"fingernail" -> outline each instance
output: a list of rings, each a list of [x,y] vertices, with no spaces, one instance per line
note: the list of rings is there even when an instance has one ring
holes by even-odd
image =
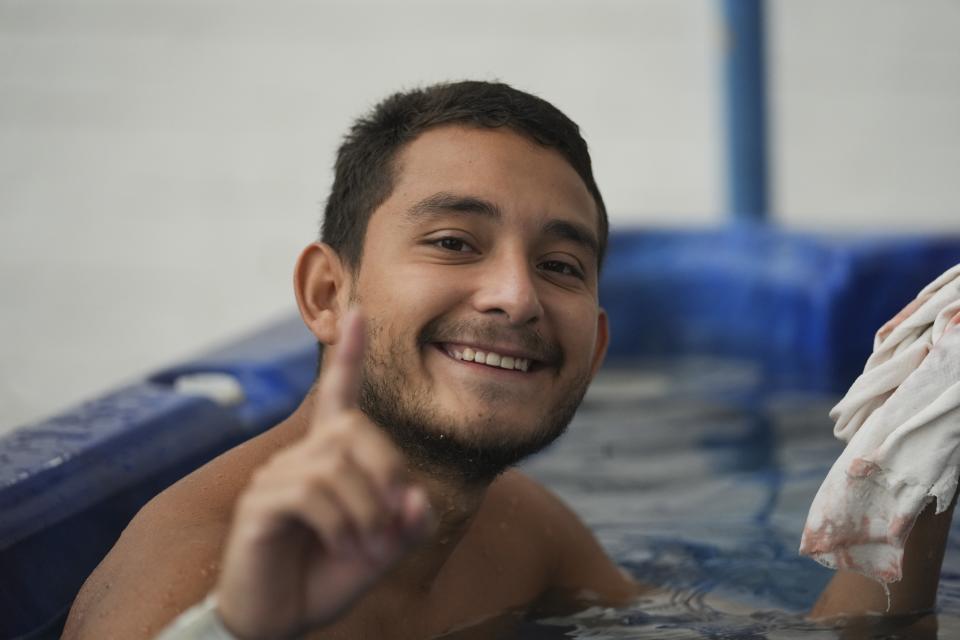
[[[433,512],[426,493],[421,487],[414,487],[406,491],[403,522],[406,536],[415,538],[427,533],[432,529],[434,522]]]
[[[411,513],[425,513],[430,511],[430,504],[426,492],[420,487],[411,487],[405,492],[404,501]]]

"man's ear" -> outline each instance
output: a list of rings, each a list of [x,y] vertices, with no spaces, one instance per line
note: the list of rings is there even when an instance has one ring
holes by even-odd
[[[334,344],[338,337],[338,320],[345,311],[349,295],[350,275],[337,252],[327,244],[318,242],[307,246],[300,254],[294,272],[294,287],[300,314],[305,324],[321,343],[328,345]]]
[[[598,312],[597,323],[597,336],[591,371],[591,378],[595,376],[603,364],[609,343],[609,332],[608,317],[604,309],[600,308]]]

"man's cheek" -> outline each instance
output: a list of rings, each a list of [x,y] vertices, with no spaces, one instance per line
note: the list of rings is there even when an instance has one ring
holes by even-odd
[[[596,343],[597,333],[595,323],[588,322],[583,319],[575,325],[580,328],[570,332],[567,337],[564,348],[565,354],[568,358],[579,360],[585,358],[589,359],[592,355],[593,349]]]

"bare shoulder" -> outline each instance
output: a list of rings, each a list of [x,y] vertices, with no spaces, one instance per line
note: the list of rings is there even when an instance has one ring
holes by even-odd
[[[204,597],[215,584],[236,498],[249,481],[254,469],[276,449],[277,437],[264,434],[222,455],[176,483],[147,503],[128,525],[112,549],[86,581],[72,606],[64,632],[64,639],[150,638],[181,612]]]
[[[516,469],[512,469],[502,474],[490,487],[484,505],[484,511],[491,516],[498,516],[503,520],[520,529],[525,535],[535,537],[538,544],[545,545],[552,550],[560,550],[570,542],[567,538],[571,536],[583,535],[592,536],[580,519],[558,496],[542,484]]]
[[[574,511],[549,489],[516,469],[504,474],[492,485],[484,508],[497,524],[510,522],[509,528],[517,528],[500,540],[525,541],[526,546],[540,554],[548,572],[546,589],[555,600],[572,599],[579,601],[589,600],[614,605],[628,602],[644,589],[621,571],[603,549],[594,535]]]

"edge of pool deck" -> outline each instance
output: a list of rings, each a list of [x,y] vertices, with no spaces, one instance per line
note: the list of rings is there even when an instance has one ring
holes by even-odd
[[[275,424],[293,411],[311,385],[316,369],[316,343],[297,317],[277,323],[185,363],[159,371],[140,382],[107,393],[63,414],[15,429],[0,440],[0,637],[57,637],[66,611],[83,581],[110,548],[131,517],[156,493],[216,455]],[[960,235],[884,236],[805,234],[747,225],[710,230],[623,230],[612,233],[601,282],[601,302],[610,315],[611,337],[608,366],[625,366],[639,358],[657,359],[689,355],[707,355],[749,360],[762,368],[763,393],[780,389],[840,392],[856,377],[870,351],[874,332],[932,279],[960,260]],[[240,386],[240,398],[227,403],[177,390],[177,382],[190,374],[223,373]]]

